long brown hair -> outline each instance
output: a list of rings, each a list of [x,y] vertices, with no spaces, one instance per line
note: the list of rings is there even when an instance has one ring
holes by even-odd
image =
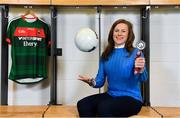
[[[108,38],[108,44],[103,53],[102,56],[103,59],[107,60],[109,55],[110,55],[114,48],[115,44],[113,39],[113,35],[114,29],[119,23],[123,23],[127,25],[128,27],[128,32],[129,30],[128,34],[128,38],[125,44],[125,47],[130,54],[131,52],[134,48],[133,47],[133,42],[135,38],[133,30],[133,26],[129,21],[122,19],[118,19],[120,20],[115,21],[110,30]]]

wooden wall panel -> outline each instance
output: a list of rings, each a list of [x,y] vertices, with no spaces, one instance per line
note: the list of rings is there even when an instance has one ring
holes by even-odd
[[[149,4],[149,0],[52,0],[52,5],[147,5]]]
[[[7,4],[15,4],[20,5],[22,4],[25,5],[23,4],[28,5],[50,5],[50,0],[4,0],[4,3]]]
[[[0,0],[0,4],[4,4],[4,0]]]
[[[51,0],[52,2],[51,1],[52,5],[78,5],[78,0]],[[89,2],[87,3],[91,4]],[[92,1],[93,1],[94,0],[92,0]],[[89,0],[88,0],[88,1],[89,1]]]
[[[150,0],[150,4],[153,5],[180,5],[180,0]]]
[[[149,0],[124,0],[124,4],[131,5],[149,5]]]
[[[49,4],[56,5],[150,5],[148,4],[153,5],[180,5],[180,0],[0,0],[0,4],[17,4],[22,5],[20,4],[35,5],[51,5]]]

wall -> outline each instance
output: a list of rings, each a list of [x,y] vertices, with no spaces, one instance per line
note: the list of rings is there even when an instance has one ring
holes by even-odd
[[[98,33],[97,24],[96,12],[95,9],[86,9],[88,10],[75,8],[71,9],[64,9],[58,8],[57,25],[58,29],[57,36],[57,47],[58,47],[62,48],[63,52],[62,56],[58,58],[58,81],[57,79],[58,91],[57,89],[58,100],[57,98],[58,103],[67,104],[76,104],[77,100],[87,95],[93,94],[94,93],[98,93],[98,89],[94,89],[90,87],[82,82],[78,80],[78,75],[82,75],[92,77],[94,77],[97,70],[98,62],[99,58],[98,54],[99,48],[97,48],[93,51],[89,53],[85,52],[81,52],[80,50],[76,48],[74,41],[77,31],[81,29],[81,28],[88,27],[92,29]]]
[[[151,78],[150,82],[151,86],[150,85],[151,97],[151,102],[153,106],[180,106],[180,73],[179,75],[180,67],[180,33],[179,35],[180,29],[180,9],[171,7],[161,8],[161,7],[158,9],[152,8],[151,15],[150,24],[151,28],[150,33],[151,31],[150,38],[150,46],[151,50],[150,54],[151,60]]]
[[[98,93],[99,89],[94,89],[90,87],[81,81],[77,80],[79,74],[91,77],[95,77],[98,69],[98,65],[99,55],[98,57],[99,48],[97,48],[93,51],[89,53],[82,52],[77,49],[74,43],[74,38],[78,30],[83,27],[90,27],[98,33],[98,15],[95,8],[94,9],[76,8],[64,8],[58,7],[57,26],[58,30],[57,35],[57,46],[63,49],[63,55],[58,58],[58,73],[57,80],[58,92],[57,90],[58,100],[57,98],[59,104],[75,104],[80,99],[88,95]],[[180,83],[178,71],[180,70],[179,59],[179,41],[180,37],[179,33],[180,29],[180,18],[179,9],[170,8],[164,7],[166,8],[160,8],[158,9],[152,8],[150,16],[150,54],[151,58],[150,59],[151,63],[150,78],[151,104],[154,106],[180,106],[180,89],[179,85]],[[9,99],[8,101],[10,105],[20,105],[24,104],[29,105],[43,105],[48,104],[49,100],[49,82],[50,78],[45,81],[34,85],[22,85],[9,81]],[[127,8],[111,8],[103,9],[101,17],[102,27],[102,44],[101,51],[107,43],[106,42],[109,30],[112,24],[115,20],[120,18],[124,18],[130,21],[134,24],[134,28],[136,39],[136,41],[140,39],[140,16],[138,8],[129,7]],[[40,7],[36,6],[38,7],[33,7],[33,11],[40,17],[44,19],[50,25],[50,13],[48,7]],[[10,7],[10,14],[9,20],[16,16],[24,13],[26,9],[22,7]],[[9,68],[11,65],[11,59],[9,59]],[[172,53],[175,49],[175,55]],[[100,90],[103,92],[103,88]]]

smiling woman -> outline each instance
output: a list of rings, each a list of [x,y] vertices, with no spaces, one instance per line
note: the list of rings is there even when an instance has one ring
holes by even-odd
[[[104,84],[107,78],[108,85],[108,89],[105,93],[97,94],[89,96],[78,101],[77,106],[80,117],[93,117],[97,116],[102,117],[128,117],[137,114],[141,109],[143,101],[142,99],[141,92],[139,86],[140,82],[147,80],[147,72],[145,66],[145,60],[143,54],[139,57],[136,56],[139,50],[133,47],[133,42],[135,37],[134,35],[133,28],[132,24],[128,21],[123,19],[119,19],[113,24],[110,30],[108,38],[108,44],[104,51],[100,60],[99,69],[96,78],[94,79],[80,75],[78,79],[84,82],[95,88],[101,88]],[[138,67],[141,70],[137,72],[139,73],[134,73],[134,68]]]
[[[118,47],[124,45],[126,41],[128,38],[128,26],[125,24],[121,23],[117,25],[114,30],[113,36],[115,44],[115,47]]]

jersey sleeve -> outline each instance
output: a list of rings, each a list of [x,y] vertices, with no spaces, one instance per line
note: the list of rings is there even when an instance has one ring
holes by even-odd
[[[104,62],[101,58],[99,65],[99,67],[97,75],[95,80],[96,84],[95,84],[94,88],[99,88],[103,86],[105,82],[105,78],[106,76],[104,69]]]
[[[143,72],[141,74],[140,72],[140,77],[139,78],[141,82],[146,81],[148,78],[148,73],[145,65]]]
[[[13,43],[12,42],[12,23],[11,21],[8,25],[6,35],[6,42],[9,44]]]

